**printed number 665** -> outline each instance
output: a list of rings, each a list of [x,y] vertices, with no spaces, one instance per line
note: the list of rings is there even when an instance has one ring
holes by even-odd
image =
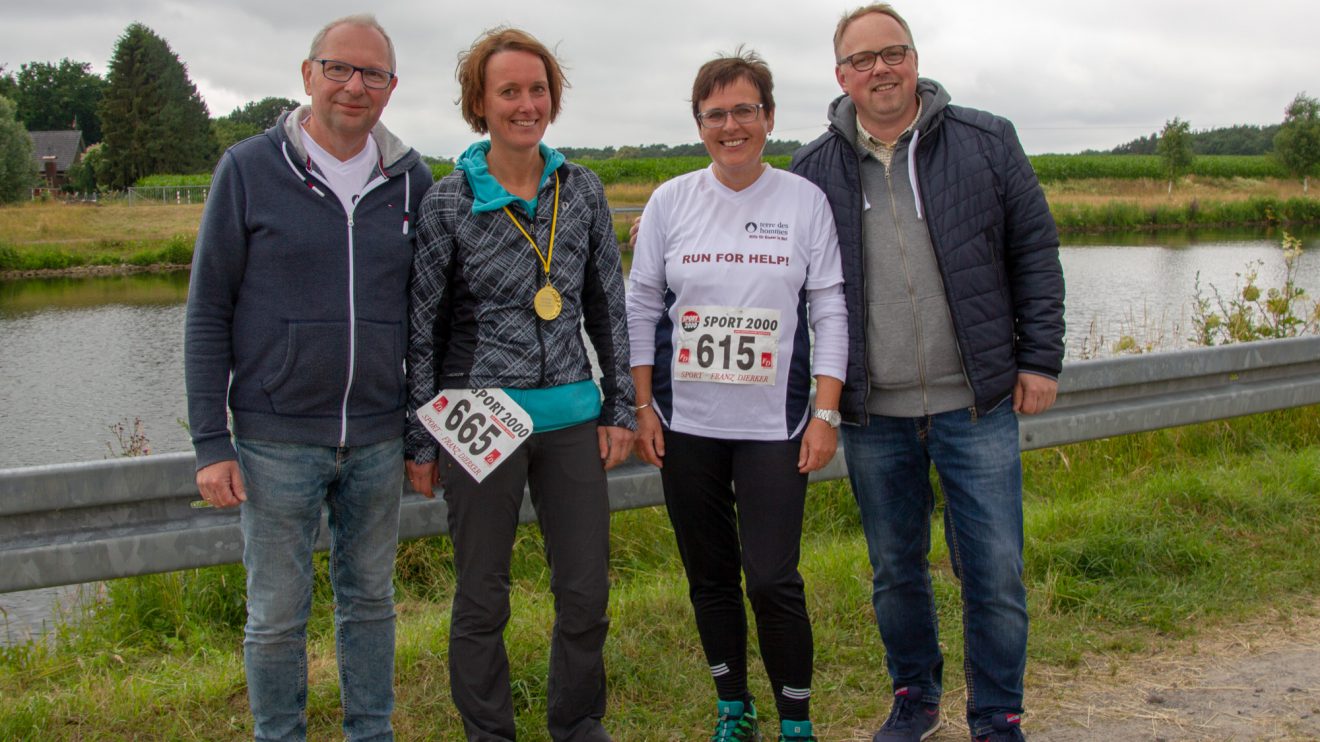
[[[471,411],[471,406],[468,400],[462,399],[456,403],[446,419],[445,427],[454,433],[459,442],[468,446],[469,453],[474,456],[479,456],[489,449],[502,433],[498,425],[492,423],[487,425],[488,419],[484,413]]]

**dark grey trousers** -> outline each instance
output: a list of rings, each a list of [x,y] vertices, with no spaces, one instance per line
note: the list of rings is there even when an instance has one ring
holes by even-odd
[[[450,532],[454,544],[457,585],[453,602],[449,647],[451,693],[471,742],[508,742],[516,739],[508,660],[502,635],[509,619],[510,561],[525,483],[529,488],[546,549],[556,609],[550,652],[546,725],[555,742],[608,742],[610,738],[601,723],[606,707],[606,686],[602,651],[608,628],[608,594],[609,508],[605,474],[600,460],[595,421],[533,436],[479,485],[448,457],[443,457],[445,494]]]

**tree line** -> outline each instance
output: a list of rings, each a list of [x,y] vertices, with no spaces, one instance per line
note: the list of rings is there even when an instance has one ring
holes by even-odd
[[[90,63],[66,59],[56,63],[32,61],[13,71],[0,66],[0,204],[25,197],[35,178],[31,164],[31,146],[26,131],[80,129],[87,150],[68,175],[73,190],[123,189],[143,177],[158,173],[208,173],[226,147],[271,127],[280,113],[298,106],[298,101],[273,97],[251,102],[214,120],[182,61],[167,42],[144,24],[134,23],[118,38],[104,78],[92,72]]]
[[[1154,142],[1153,153],[1161,156],[1170,194],[1176,181],[1190,170],[1196,154],[1220,154],[1207,150],[1241,137],[1258,140],[1264,136],[1266,128],[1273,131],[1269,138],[1271,148],[1262,154],[1269,153],[1290,173],[1302,180],[1304,193],[1309,191],[1309,177],[1320,173],[1320,101],[1301,92],[1286,108],[1283,123],[1272,127],[1260,127],[1240,126],[1206,132],[1191,132],[1190,123],[1177,117],[1167,122],[1158,136],[1152,135]],[[1142,138],[1123,146],[1138,145],[1145,146],[1146,138]]]
[[[273,125],[280,114],[299,105],[293,99],[270,97],[248,103],[214,120],[182,61],[165,40],[143,24],[133,23],[118,38],[104,79],[91,71],[90,63],[64,59],[57,63],[33,61],[11,71],[0,65],[0,204],[25,198],[35,180],[27,131],[80,129],[89,148],[69,175],[73,190],[122,189],[151,174],[208,173],[225,148]],[[1230,154],[1257,155],[1271,153],[1307,187],[1311,176],[1320,174],[1320,103],[1301,92],[1285,110],[1283,123],[1267,126],[1244,125],[1192,132],[1188,123],[1175,117],[1161,132],[1132,140],[1109,151],[1114,154],[1158,154],[1163,158],[1170,184],[1187,171],[1194,155]],[[703,146],[697,142],[674,146],[658,144],[602,148],[566,147],[561,150],[570,159],[608,160],[706,155]],[[791,140],[772,140],[766,144],[766,156],[789,155],[802,144]]]

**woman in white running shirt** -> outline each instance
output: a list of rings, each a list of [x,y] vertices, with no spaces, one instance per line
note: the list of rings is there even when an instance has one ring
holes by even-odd
[[[812,740],[809,705],[813,657],[811,629],[798,564],[807,475],[832,460],[837,445],[838,403],[846,361],[847,332],[839,251],[832,215],[824,195],[810,182],[762,163],[761,154],[775,119],[770,69],[756,53],[740,51],[704,64],[693,85],[692,112],[712,166],[665,182],[651,197],[639,226],[627,300],[632,367],[638,410],[637,455],[660,468],[666,503],[688,579],[697,624],[718,695],[715,740],[754,739],[759,721],[748,690],[742,574],[757,623],[762,657],[775,695],[782,741]],[[812,375],[816,380],[815,410],[810,399]]]

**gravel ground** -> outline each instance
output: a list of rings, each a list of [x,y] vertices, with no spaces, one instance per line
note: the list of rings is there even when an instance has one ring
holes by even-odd
[[[1319,600],[1292,613],[1268,612],[1252,622],[1203,630],[1193,638],[1171,641],[1144,654],[1089,658],[1077,669],[1028,669],[1028,711],[1023,728],[1031,742],[1219,742],[1242,740],[1320,741],[1320,604]],[[960,713],[965,699],[961,692],[946,694],[943,726],[928,742],[965,742],[969,737]],[[849,742],[869,742],[871,730],[858,730],[848,737]]]

